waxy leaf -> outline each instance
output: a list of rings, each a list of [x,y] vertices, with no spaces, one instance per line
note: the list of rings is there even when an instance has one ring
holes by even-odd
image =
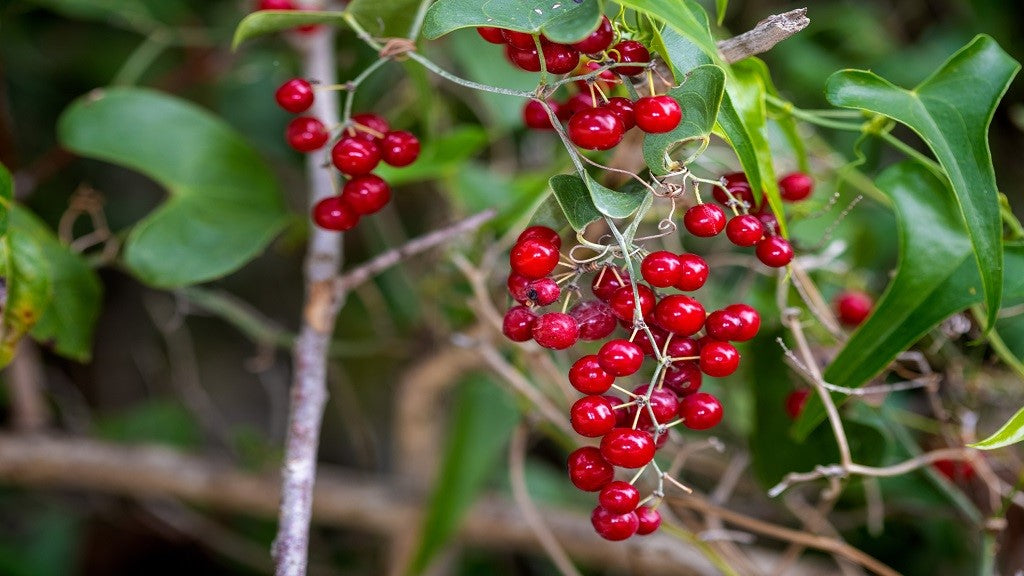
[[[236,49],[239,45],[245,41],[258,36],[294,29],[300,26],[316,24],[339,26],[345,24],[344,18],[345,12],[334,12],[295,10],[284,11],[276,10],[260,10],[249,14],[237,25],[232,42],[232,49]]]
[[[1024,408],[1021,408],[1018,412],[1011,417],[1000,429],[987,438],[977,443],[969,444],[969,446],[985,450],[991,450],[1004,447],[1021,442],[1024,438]]]
[[[554,193],[554,197],[569,223],[577,231],[582,231],[589,223],[601,218],[602,214],[598,210],[591,198],[590,192],[582,180],[577,175],[560,174],[553,177],[548,181]]]
[[[628,184],[618,191],[609,189],[596,181],[588,173],[586,183],[594,205],[601,214],[613,218],[626,218],[634,213],[648,195],[648,190]]]
[[[514,2],[506,0],[437,0],[427,11],[422,34],[429,39],[436,39],[459,28],[489,26],[535,34],[542,33],[552,41],[562,43],[571,43],[581,40],[597,28],[602,12],[599,0],[521,0]]]
[[[721,63],[716,44],[710,32],[708,17],[703,8],[696,2],[692,0],[615,0],[618,4],[649,15],[663,21],[671,28],[690,41],[714,63]],[[673,53],[672,59],[676,58]]]
[[[6,294],[0,319],[0,367],[5,366],[10,362],[22,337],[27,334],[43,315],[53,296],[50,264],[42,247],[43,239],[33,236],[30,230],[19,230],[15,225],[17,221],[11,213],[10,204],[5,207],[9,219],[8,232],[0,240],[0,274]]]
[[[988,128],[997,105],[1020,66],[991,37],[980,35],[955,54],[933,74],[912,90],[903,89],[868,71],[849,70],[837,72],[828,81],[826,89],[827,99],[836,106],[861,109],[887,116],[911,128],[925,141],[947,174],[956,203],[967,231],[981,276],[988,316],[987,325],[993,327],[1000,304],[1003,271],[1002,252],[1002,228],[999,211],[998,195],[987,137]]]
[[[368,33],[376,37],[405,37],[409,32],[421,0],[353,0],[347,4],[346,11],[352,15]]]
[[[672,131],[660,134],[648,134],[644,137],[643,152],[645,163],[656,176],[666,174],[669,170],[665,163],[665,158],[678,143],[694,140],[708,141],[716,119],[723,94],[725,79],[724,71],[719,66],[708,64],[696,68],[687,73],[682,84],[669,90],[667,94],[679,102],[683,112],[683,118],[679,125]]]
[[[259,254],[283,226],[288,218],[273,176],[258,154],[226,124],[193,104],[154,91],[134,89],[96,91],[70,105],[59,120],[58,131],[62,145],[80,155],[112,162],[141,172],[167,188],[171,194],[165,203],[135,226],[125,243],[124,263],[140,280],[158,287],[179,287],[221,277],[234,271]]]

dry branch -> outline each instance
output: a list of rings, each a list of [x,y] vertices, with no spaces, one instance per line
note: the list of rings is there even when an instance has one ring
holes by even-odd
[[[731,63],[768,51],[777,44],[807,27],[811,21],[806,17],[807,8],[801,8],[780,14],[772,15],[758,23],[752,30],[734,37],[719,42],[717,46],[722,57],[726,62]]]

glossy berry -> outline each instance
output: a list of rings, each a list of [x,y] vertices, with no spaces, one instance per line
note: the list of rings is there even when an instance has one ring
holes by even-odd
[[[724,310],[736,315],[741,321],[741,326],[739,331],[733,334],[732,341],[744,342],[753,339],[758,333],[761,322],[759,313],[752,306],[742,303],[738,303],[727,306]]]
[[[699,390],[702,384],[703,374],[700,370],[697,361],[678,361],[672,363],[666,370],[664,379],[662,384],[664,388],[670,390],[680,397],[695,393]]]
[[[785,409],[786,413],[790,419],[795,420],[799,417],[803,410],[807,400],[810,394],[810,390],[806,389],[801,389],[790,392],[785,399]]]
[[[655,350],[663,350],[669,333],[656,326],[649,326],[651,333],[649,337],[646,331],[639,331],[634,341],[641,349],[645,356],[656,357]],[[653,341],[650,337],[653,336]]]
[[[665,351],[668,356],[674,358],[693,357],[698,355],[700,347],[697,341],[691,337],[674,337],[668,345]]]
[[[344,185],[341,196],[345,201],[349,205],[360,215],[368,215],[376,212],[383,208],[390,200],[391,194],[388,184],[381,178],[373,174],[369,174],[352,178]]]
[[[530,128],[540,130],[553,130],[554,127],[543,105],[539,101],[533,100],[529,100],[525,105],[522,113],[524,124]],[[560,107],[559,103],[549,99],[548,103],[557,117]]]
[[[617,419],[616,428],[629,428],[632,424],[632,419],[627,409],[617,408],[625,403],[620,397],[613,395],[605,395],[604,397],[610,401],[616,414]]]
[[[643,364],[644,353],[637,344],[623,339],[615,339],[607,342],[601,347],[597,355],[600,366],[611,375],[618,377],[628,376],[637,372]]]
[[[705,284],[709,275],[710,270],[708,265],[704,259],[696,254],[688,253],[679,255],[682,270],[679,281],[673,286],[682,291],[692,291],[697,290]]]
[[[342,173],[352,176],[368,174],[379,164],[381,156],[380,148],[375,142],[354,137],[344,137],[338,141],[332,149],[331,154],[333,164]]]
[[[764,239],[756,245],[755,252],[759,260],[766,265],[770,267],[783,267],[787,265],[792,261],[794,254],[792,247],[787,240],[778,236],[772,236]]]
[[[770,212],[762,212],[755,214],[761,222],[764,228],[765,236],[772,236],[776,235],[779,227],[777,218]],[[764,204],[761,208],[765,208]]]
[[[629,285],[630,279],[629,273],[623,269],[616,268],[609,266],[605,266],[596,272],[591,286],[593,294],[598,298],[604,301],[609,301],[617,290],[624,286]]]
[[[561,44],[550,44],[542,47],[546,69],[549,73],[559,75],[569,73],[576,69],[579,64],[580,53],[572,47]]]
[[[354,227],[359,221],[359,213],[350,206],[339,196],[331,196],[321,200],[313,208],[313,220],[321,228],[333,231],[345,231]]]
[[[531,34],[506,29],[502,31],[505,43],[515,48],[522,50],[532,49],[536,47],[535,37]]]
[[[616,423],[616,416],[610,402],[602,396],[590,395],[577,400],[570,409],[570,422],[573,429],[582,436],[593,438],[604,436],[614,428]]]
[[[647,69],[647,65],[650,61],[650,53],[641,43],[633,40],[628,40],[617,43],[612,49],[611,56],[618,63],[636,63],[636,66],[618,66],[613,68],[614,72],[628,76],[634,76],[642,73]]]
[[[671,131],[678,126],[682,118],[682,110],[678,102],[669,95],[659,95],[639,98],[634,105],[636,125],[646,133],[663,133]]]
[[[738,367],[740,359],[740,355],[734,346],[727,342],[717,341],[712,341],[702,346],[700,353],[700,365],[701,371],[710,376],[717,377],[724,377],[733,373]]]
[[[730,193],[734,199],[743,202],[749,207],[753,207],[755,204],[754,194],[745,174],[742,172],[727,173],[722,177],[725,182],[725,186],[728,190],[728,195],[725,191],[718,187],[713,187],[713,195],[716,201],[724,205],[728,206],[731,201],[729,195]]]
[[[614,468],[601,454],[598,448],[589,446],[577,449],[569,455],[567,465],[570,479],[574,486],[581,490],[589,492],[596,492],[614,479]]]
[[[636,534],[641,535],[647,535],[657,531],[661,524],[662,519],[660,513],[654,509],[647,506],[640,506],[635,512],[638,517],[638,528]]]
[[[506,285],[512,298],[521,304],[525,304],[530,300],[529,295],[530,285],[532,280],[516,273],[512,272],[508,276]]]
[[[722,208],[711,204],[704,203],[693,206],[687,210],[684,216],[684,225],[687,230],[695,236],[702,237],[712,237],[717,235],[725,228],[726,222],[726,216]]]
[[[785,175],[781,178],[778,183],[782,199],[791,202],[795,202],[803,200],[812,194],[814,185],[814,181],[812,177],[802,172],[796,172]]]
[[[611,97],[605,105],[606,109],[617,115],[622,122],[626,132],[636,125],[634,104],[630,99],[623,97]]]
[[[764,234],[764,227],[759,218],[750,214],[740,214],[729,220],[726,226],[726,235],[732,243],[738,246],[745,247],[754,246],[760,241]]]
[[[552,278],[540,278],[530,282],[527,292],[528,300],[539,306],[546,306],[555,302],[560,298],[561,290],[557,283]]]
[[[678,256],[668,251],[656,251],[647,255],[641,262],[641,274],[645,281],[653,286],[663,288],[672,286],[680,281],[683,271],[683,265]]]
[[[685,295],[671,295],[663,297],[658,303],[655,310],[655,319],[658,325],[668,331],[681,336],[689,336],[699,331],[704,324],[706,313],[704,307],[695,299]]]
[[[676,394],[668,389],[662,388],[653,390],[650,395],[649,401],[650,411],[646,407],[640,412],[639,425],[646,428],[654,425],[656,423],[651,421],[651,413],[652,411],[658,424],[664,424],[669,422],[677,412],[678,408],[678,400]],[[634,389],[633,393],[639,396],[646,396],[649,386],[643,385]],[[634,408],[630,411],[635,414]]]
[[[416,136],[407,131],[389,131],[385,136],[381,145],[381,157],[384,162],[392,166],[399,167],[403,167],[413,163],[418,157],[420,153],[420,143]]]
[[[975,470],[970,462],[941,459],[932,463],[935,469],[949,480],[958,483],[970,481],[976,474]]]
[[[275,94],[276,101],[280,107],[289,112],[294,113],[300,113],[306,111],[313,104],[315,96],[313,89],[309,82],[303,79],[297,78],[287,81],[278,88]]]
[[[616,319],[610,306],[604,302],[595,300],[587,300],[579,303],[568,312],[576,321],[579,327],[579,339],[587,341],[601,340],[609,336],[616,328]]]
[[[567,314],[559,312],[548,312],[539,317],[533,327],[533,339],[541,346],[549,349],[562,350],[573,346],[578,339],[578,328],[574,319]]]
[[[522,342],[529,341],[533,336],[533,328],[537,320],[537,316],[529,307],[520,305],[510,308],[506,313],[503,319],[502,332],[509,339],[516,342]]]
[[[296,117],[286,126],[286,142],[296,151],[308,153],[321,148],[329,140],[329,134],[322,122],[312,117]]]
[[[493,44],[505,44],[505,39],[502,29],[495,27],[488,27],[484,26],[476,28],[477,33],[486,41]]]
[[[619,427],[613,429],[603,437],[600,447],[601,455],[611,464],[624,468],[639,468],[647,464],[654,458],[655,448],[653,436],[648,431]]]
[[[637,514],[631,511],[624,514],[615,514],[598,505],[593,511],[591,521],[596,533],[603,538],[610,541],[620,541],[628,539],[636,533],[639,527],[639,520]]]
[[[640,492],[636,487],[624,481],[616,480],[603,487],[599,494],[598,499],[599,505],[606,510],[614,514],[625,514],[635,510],[640,500]]]
[[[567,121],[577,113],[583,110],[588,110],[597,108],[595,100],[590,94],[581,92],[569,98],[562,107],[562,109],[567,117],[559,117]]]
[[[568,124],[568,137],[578,147],[589,150],[607,150],[614,147],[622,140],[625,130],[624,125],[618,115],[604,108],[593,108],[580,111],[573,115]]]
[[[724,341],[729,341],[734,340],[734,337],[740,333],[743,327],[743,321],[738,315],[726,310],[716,310],[708,315],[705,321],[705,329],[708,335],[715,340]]]
[[[294,10],[296,5],[290,0],[260,0],[258,6],[258,10]]]
[[[631,286],[624,286],[615,292],[609,302],[610,305],[616,318],[625,322],[633,322],[636,305],[636,301]],[[654,310],[656,302],[656,298],[654,292],[648,287],[642,284],[637,286],[637,293],[640,298],[639,306],[641,311],[641,316],[646,319]]]
[[[536,48],[519,49],[510,45],[506,47],[506,56],[513,65],[525,71],[532,72],[541,72],[541,63],[539,54]]]
[[[368,113],[355,114],[351,117],[352,127],[355,133],[354,137],[379,143],[384,136],[390,131],[390,125],[384,118],[376,114]]]
[[[547,226],[537,226],[530,226],[523,230],[517,238],[516,242],[521,243],[533,239],[541,241],[553,245],[556,250],[561,249],[562,241],[558,233]]]
[[[839,320],[844,324],[851,327],[860,325],[871,313],[873,302],[870,296],[862,292],[856,291],[848,291],[840,294],[835,301],[835,307]]]
[[[568,377],[571,385],[577,390],[585,394],[603,394],[609,390],[614,381],[614,376],[606,372],[601,366],[596,355],[587,355],[576,361],[570,369]]]
[[[684,420],[683,424],[688,428],[695,430],[704,430],[714,427],[722,420],[723,410],[720,402],[714,395],[698,392],[681,398],[679,408],[679,416]]]
[[[544,277],[551,273],[557,265],[559,260],[559,251],[553,244],[534,239],[529,239],[515,244],[510,254],[510,266],[514,272],[528,278],[535,279]]]
[[[596,30],[582,40],[573,44],[571,46],[583,54],[594,54],[602,52],[608,48],[614,39],[614,30],[610,21],[606,16],[602,16],[601,20]]]

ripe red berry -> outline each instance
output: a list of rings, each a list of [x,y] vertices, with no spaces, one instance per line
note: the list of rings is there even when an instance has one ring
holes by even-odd
[[[659,326],[672,333],[683,336],[689,336],[699,331],[704,324],[706,313],[699,301],[686,295],[669,295],[661,299],[655,309],[655,319]]]
[[[570,422],[573,429],[582,436],[594,438],[603,436],[613,429],[616,423],[616,416],[610,402],[602,396],[590,395],[577,400],[570,409]]]
[[[714,377],[724,377],[733,373],[738,367],[740,359],[740,355],[734,346],[727,342],[717,341],[711,341],[702,346],[700,353],[700,368],[704,373]]]
[[[533,336],[533,328],[537,320],[537,316],[530,308],[521,305],[510,308],[506,313],[503,320],[502,332],[509,339],[516,342],[522,342],[529,341]]]
[[[510,272],[507,281],[507,287],[510,294],[515,300],[521,304],[525,304],[530,300],[529,295],[530,285],[532,280],[514,272]]]
[[[516,242],[521,243],[527,240],[534,239],[542,241],[552,245],[557,249],[561,249],[562,241],[558,233],[554,230],[545,226],[540,225],[527,227],[518,237]]]
[[[533,327],[533,339],[541,346],[549,349],[562,350],[573,346],[578,339],[578,328],[574,319],[567,314],[559,312],[550,312],[542,315],[538,318]]]
[[[355,132],[354,137],[372,141],[379,143],[382,139],[390,130],[390,125],[384,118],[378,115],[369,113],[356,114],[351,117],[352,125]]]
[[[716,310],[708,315],[705,321],[705,329],[707,333],[711,338],[722,341],[730,341],[735,339],[735,336],[739,334],[743,328],[743,322],[739,315],[726,310]]]
[[[635,486],[624,481],[616,480],[603,487],[598,496],[598,501],[601,507],[614,514],[625,514],[635,510],[640,500],[640,492]]]
[[[345,231],[354,227],[358,222],[360,217],[358,212],[350,206],[339,196],[331,196],[320,200],[313,208],[313,220],[319,227],[333,231]]]
[[[663,288],[671,286],[680,281],[683,271],[683,265],[678,256],[668,251],[656,251],[647,255],[641,262],[641,274],[645,281],[653,286]]]
[[[368,215],[376,212],[383,208],[390,200],[391,194],[388,184],[381,178],[372,174],[354,177],[344,185],[341,196],[349,206],[361,215]]]
[[[695,430],[704,430],[714,427],[721,421],[723,414],[722,405],[716,397],[708,393],[699,392],[683,397],[680,401],[679,416],[684,420],[683,424],[688,428]]]
[[[792,261],[794,254],[792,247],[787,240],[779,236],[772,236],[765,238],[757,244],[755,252],[759,260],[766,265],[772,267],[783,267],[787,265]]]
[[[722,177],[725,181],[725,186],[734,199],[744,202],[749,207],[754,206],[755,202],[753,192],[745,174],[742,172],[727,173]],[[728,194],[719,187],[713,187],[713,195],[715,200],[724,205],[728,206],[731,201]]]
[[[695,254],[689,253],[685,253],[678,256],[682,266],[682,270],[679,281],[673,286],[682,291],[695,291],[702,287],[705,283],[709,275],[709,266],[703,258]]]
[[[790,419],[795,420],[799,417],[802,412],[810,393],[810,389],[801,389],[790,392],[787,396],[785,402],[785,410]]]
[[[632,287],[627,285],[617,290],[612,296],[609,303],[616,317],[620,320],[631,323],[634,321],[634,316],[636,305],[633,292]],[[637,292],[640,298],[640,303],[641,316],[646,319],[654,310],[656,302],[656,298],[654,293],[650,288],[641,284],[637,286]]]
[[[552,278],[540,278],[530,282],[527,292],[528,300],[540,306],[546,306],[555,302],[560,298],[561,290],[557,283]]]
[[[524,125],[530,128],[540,130],[553,130],[554,127],[543,105],[538,100],[528,100],[523,109],[523,117]],[[561,107],[557,102],[549,99],[548,104],[557,116]]]
[[[653,436],[648,431],[621,427],[613,429],[603,437],[600,447],[601,454],[609,463],[624,468],[639,468],[645,466],[654,458],[655,448]]]
[[[662,519],[660,513],[654,509],[647,506],[641,506],[636,511],[638,518],[638,528],[636,534],[641,535],[647,535],[657,531],[661,524]]]
[[[598,298],[604,301],[609,301],[618,289],[629,284],[630,280],[629,274],[626,270],[609,266],[604,266],[597,271],[592,282],[592,292]]]
[[[407,131],[391,131],[386,134],[381,145],[381,156],[383,161],[391,166],[400,167],[406,166],[413,163],[418,157],[420,153],[420,143],[416,136]]]
[[[589,95],[589,88],[591,84],[605,93],[612,91],[614,84],[621,83],[618,77],[612,70],[605,68],[601,61],[594,60],[589,60],[574,72],[575,75],[587,75],[603,68],[596,76],[596,78],[590,80],[582,79],[574,82],[580,91]]]
[[[258,10],[294,10],[295,6],[291,0],[260,0],[258,6]]]
[[[342,173],[352,176],[368,174],[379,164],[381,156],[380,149],[375,142],[354,137],[344,137],[338,141],[332,149],[331,154],[333,164]]]
[[[615,514],[598,505],[593,511],[591,521],[596,533],[603,538],[610,541],[620,541],[628,539],[636,533],[639,527],[639,520],[637,514],[631,511],[625,514]]]
[[[629,76],[634,76],[640,74],[646,70],[650,60],[650,54],[646,48],[639,42],[632,40],[628,40],[617,43],[612,49],[611,56],[617,63],[636,63],[636,66],[618,66],[612,69],[617,73]]]
[[[617,115],[622,122],[625,132],[636,126],[635,113],[633,102],[627,98],[623,97],[611,97],[605,106],[606,109]]]
[[[873,302],[870,296],[862,292],[856,291],[847,291],[838,295],[835,301],[835,307],[840,321],[847,326],[858,326],[869,316],[872,310]]]
[[[286,142],[294,149],[300,152],[308,153],[320,148],[329,140],[329,134],[322,122],[314,117],[296,117],[286,126]]]
[[[641,348],[645,356],[656,357],[655,349],[659,350],[663,350],[668,336],[667,332],[656,326],[649,327],[653,340],[648,336],[647,331],[639,331],[635,339],[635,343]]]
[[[664,388],[669,389],[680,397],[688,395],[698,391],[701,386],[703,374],[700,370],[697,361],[680,361],[674,362],[666,369],[665,376],[662,384]]]
[[[578,489],[589,492],[596,492],[614,479],[614,468],[601,454],[598,448],[588,446],[577,449],[569,455],[567,464],[570,480]]]
[[[596,355],[586,355],[576,361],[570,369],[568,377],[571,385],[577,390],[585,394],[603,394],[609,390],[614,381],[614,376],[606,372],[601,366]]]
[[[654,426],[656,422],[652,422],[650,413],[653,412],[657,424],[666,424],[672,419],[678,409],[678,400],[676,394],[668,389],[663,388],[652,390],[649,400],[650,411],[645,407],[640,412],[640,417],[638,421],[639,426],[645,428]],[[638,396],[646,396],[649,386],[645,384],[634,389],[633,393]],[[635,416],[635,408],[630,410]]]
[[[952,482],[961,483],[970,481],[976,474],[974,467],[970,462],[944,459],[933,461],[933,465],[937,471],[947,478]]]
[[[505,43],[515,48],[523,50],[531,49],[536,47],[535,37],[528,33],[504,29],[502,31]]]
[[[559,251],[553,244],[535,239],[529,239],[523,242],[519,242],[514,245],[510,255],[510,265],[514,272],[531,279],[535,279],[544,277],[551,273],[557,265],[559,260]]]
[[[684,216],[684,227],[692,234],[699,237],[712,237],[718,234],[725,228],[726,222],[726,216],[724,212],[720,207],[710,204],[705,203],[693,206],[687,210]]]
[[[526,49],[519,49],[510,45],[506,47],[506,57],[513,65],[525,71],[532,72],[537,72],[541,71],[541,63],[538,51],[533,47]]]
[[[596,100],[588,93],[581,92],[574,95],[568,99],[562,107],[565,113],[569,117],[561,119],[567,120],[582,110],[589,110],[597,108]]]
[[[769,211],[766,211],[755,214],[761,222],[764,228],[765,236],[772,236],[776,235],[779,227],[777,217]],[[766,206],[762,204],[762,209],[766,209]]]
[[[643,364],[644,353],[637,344],[623,339],[615,339],[607,342],[601,347],[597,355],[600,366],[610,374],[617,377],[628,376],[637,372]]]
[[[579,64],[580,54],[577,50],[569,46],[561,44],[548,44],[542,48],[544,57],[545,67],[549,73],[558,75],[562,74],[566,74],[576,69]]]
[[[608,48],[614,39],[614,30],[610,21],[606,16],[602,16],[601,20],[596,30],[582,40],[571,45],[578,51],[585,54],[596,54],[602,52]]]
[[[814,181],[812,177],[802,172],[796,172],[785,175],[781,178],[778,183],[780,190],[780,194],[783,200],[791,202],[795,202],[803,200],[812,194],[814,185]]]
[[[740,330],[729,340],[741,342],[750,340],[757,335],[761,323],[760,316],[756,309],[749,305],[742,303],[738,303],[727,306],[724,310],[737,315],[741,321],[741,325]]]
[[[646,133],[661,133],[670,132],[678,126],[682,118],[682,110],[678,102],[669,95],[659,95],[639,98],[634,105],[636,125]]]
[[[576,321],[579,327],[579,336],[580,340],[592,341],[604,339],[614,331],[616,326],[616,319],[610,306],[604,302],[595,300],[588,300],[579,303],[568,312]]]
[[[279,106],[285,110],[292,113],[300,113],[306,111],[313,104],[315,96],[313,89],[309,82],[303,79],[297,78],[287,81],[278,88],[275,94],[275,98]]]
[[[505,40],[502,29],[495,27],[480,26],[476,28],[477,33],[486,41],[493,44],[504,44]]]
[[[624,125],[618,115],[605,108],[592,108],[579,111],[573,115],[568,124],[568,137],[578,147],[590,150],[607,150],[614,147],[622,140],[625,130]]]
[[[750,214],[742,214],[734,217],[728,221],[726,228],[726,234],[730,241],[737,246],[746,247],[753,246],[759,242],[764,234],[764,227],[759,218]]]

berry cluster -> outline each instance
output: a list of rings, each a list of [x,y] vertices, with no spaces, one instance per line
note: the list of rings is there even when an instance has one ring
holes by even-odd
[[[322,228],[335,231],[345,231],[354,227],[362,216],[373,214],[383,208],[390,201],[391,191],[386,181],[372,172],[382,162],[397,167],[407,166],[418,158],[420,151],[420,141],[409,131],[391,130],[387,121],[378,115],[365,113],[353,115],[331,150],[331,162],[347,179],[339,195],[323,198],[313,209],[313,221]],[[297,116],[286,127],[286,140],[291,147],[298,151],[307,153],[322,148],[330,138],[330,132],[319,119],[311,116]],[[315,100],[314,88],[307,80],[296,78],[286,82],[277,89],[275,96],[280,107],[294,114],[299,114],[308,110]]]

